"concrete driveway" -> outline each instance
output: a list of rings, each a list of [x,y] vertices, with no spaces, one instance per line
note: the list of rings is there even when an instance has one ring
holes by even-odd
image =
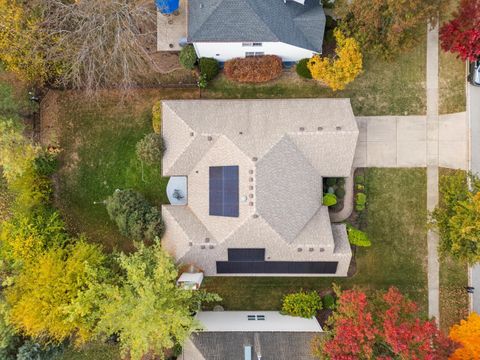
[[[355,167],[427,167],[427,135],[426,116],[376,116],[372,117],[356,117],[360,132],[354,163]],[[468,169],[468,129],[466,112],[440,116],[438,148],[439,154],[439,166],[449,168]]]

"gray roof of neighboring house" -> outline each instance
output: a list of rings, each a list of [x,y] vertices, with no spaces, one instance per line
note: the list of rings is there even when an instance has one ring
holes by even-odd
[[[318,52],[322,52],[322,47],[326,21],[325,14],[320,0],[305,0],[304,6],[294,1],[273,0],[200,0],[196,1],[189,1],[188,10],[188,40],[192,42],[235,42],[240,41],[281,42]]]
[[[311,351],[311,344],[314,338],[320,336],[319,333],[303,332],[200,332],[192,335],[185,345],[183,357],[178,358],[184,360],[244,360],[244,346],[252,346],[252,359],[256,359],[258,354],[257,350],[260,350],[262,360],[311,360],[315,359]]]

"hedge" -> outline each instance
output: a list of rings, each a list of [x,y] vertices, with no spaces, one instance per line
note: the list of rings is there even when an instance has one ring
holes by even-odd
[[[161,132],[162,111],[162,104],[160,100],[153,105],[152,110],[152,125],[153,129],[156,134],[160,134]]]
[[[338,199],[342,199],[344,198],[346,193],[344,189],[340,187],[335,190],[335,194]]]
[[[331,186],[333,186],[337,184],[337,178],[333,178],[329,177],[331,178],[326,178],[325,180],[325,184],[330,187]]]
[[[367,196],[363,193],[357,193],[356,196],[356,204],[359,205],[365,205],[366,203]]]
[[[205,75],[207,81],[210,81],[218,75],[219,71],[219,65],[217,60],[212,58],[200,58],[199,61],[199,66],[201,74]]]
[[[279,77],[282,72],[282,61],[280,57],[273,55],[266,55],[266,56],[239,58],[233,59],[226,62],[224,68],[224,74],[228,79],[242,83],[261,83],[269,81]]]

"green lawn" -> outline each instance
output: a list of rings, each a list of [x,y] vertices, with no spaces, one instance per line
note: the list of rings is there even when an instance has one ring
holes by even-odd
[[[278,80],[262,85],[247,85],[230,82],[224,76],[220,76],[210,84],[206,90],[202,91],[202,98],[299,98],[322,97],[347,97],[351,99],[355,115],[391,115],[426,114],[426,91],[425,87],[426,67],[426,47],[425,42],[421,41],[419,46],[415,49],[398,57],[395,61],[387,62],[371,58],[366,58],[363,73],[343,91],[334,92],[320,85],[315,80],[307,80],[299,78],[293,69],[283,74]]]
[[[422,169],[372,169],[367,170],[368,207],[367,222],[367,232],[373,243],[371,248],[359,249],[357,255],[357,274],[350,278],[244,277],[210,277],[205,280],[206,287],[210,290],[219,293],[223,298],[223,304],[227,310],[254,309],[279,309],[283,294],[301,289],[326,289],[333,281],[346,288],[357,286],[368,290],[385,289],[392,285],[396,286],[416,300],[425,312],[427,304],[426,247],[426,171]]]
[[[464,62],[459,59],[453,54],[444,52],[440,47],[439,50],[439,110],[440,114],[445,114],[458,112],[462,112],[466,110],[466,66]],[[451,14],[455,9],[460,0],[452,0],[451,2],[450,11],[441,14],[440,19],[440,23],[443,23],[451,18]]]
[[[167,179],[161,177],[160,163],[155,167],[144,166],[144,174],[142,179],[141,163],[136,158],[135,145],[145,134],[152,131],[151,120],[151,107],[156,100],[164,98],[196,98],[197,90],[163,90],[137,90],[134,97],[122,99],[120,94],[113,92],[104,93],[98,100],[86,100],[82,95],[74,92],[63,92],[59,94],[57,107],[46,103],[45,109],[55,109],[57,118],[55,126],[61,132],[57,135],[62,150],[60,158],[61,167],[57,177],[57,202],[70,228],[74,231],[85,233],[90,240],[104,244],[108,249],[117,248],[125,250],[131,249],[131,240],[122,237],[118,232],[115,225],[110,220],[103,204],[94,204],[95,201],[103,201],[116,189],[132,188],[142,193],[148,200],[157,205],[167,202],[165,191]]]
[[[464,289],[468,284],[467,264],[456,261],[450,258],[444,258],[440,260],[440,326],[446,333],[453,324],[457,323],[468,315],[468,295]],[[441,176],[446,176],[460,170],[453,170],[442,168],[439,174]]]

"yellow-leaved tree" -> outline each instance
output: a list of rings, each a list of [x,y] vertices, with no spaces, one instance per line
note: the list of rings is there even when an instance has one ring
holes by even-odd
[[[480,359],[480,315],[474,312],[469,315],[468,320],[461,320],[460,324],[454,325],[450,330],[449,336],[454,341],[461,345],[453,354],[449,359],[452,360],[471,360]]]
[[[313,78],[326,84],[334,91],[343,90],[347,84],[353,81],[361,72],[363,64],[363,59],[358,42],[353,37],[346,37],[339,29],[335,29],[334,35],[337,45],[335,50],[336,56],[332,59],[318,55],[314,55],[309,61],[307,66],[310,71]]]

